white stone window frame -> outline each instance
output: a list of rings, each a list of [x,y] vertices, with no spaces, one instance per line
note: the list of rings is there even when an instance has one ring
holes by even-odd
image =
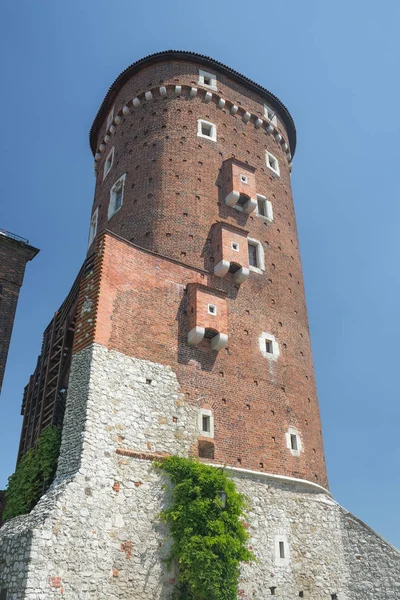
[[[117,212],[120,210],[123,204],[124,192],[126,176],[126,172],[115,182],[111,188],[110,193],[110,197],[108,209],[108,220]],[[121,204],[116,210],[115,207],[116,191],[120,187],[122,187],[122,199]]]
[[[260,194],[256,194],[257,201],[257,205],[256,212],[257,216],[267,222],[272,223],[274,219],[272,203],[264,196]],[[258,205],[258,201],[260,201],[264,203],[266,215],[263,215],[259,213]]]
[[[275,536],[275,566],[287,567],[290,562],[290,549],[288,541],[288,536],[285,534],[279,534]],[[281,557],[280,552],[280,543],[283,543],[284,551],[284,558]]]
[[[280,171],[279,162],[277,158],[271,153],[268,151],[266,151],[266,163],[267,167],[277,175],[280,176]],[[277,166],[272,166],[271,161]]]
[[[248,244],[257,247],[257,262],[258,266],[256,267],[249,264],[249,270],[257,273],[262,274],[265,270],[265,260],[264,249],[260,241],[249,237],[247,239]]]
[[[271,124],[276,125],[277,125],[277,118],[275,110],[269,105],[266,103],[264,103],[264,118],[268,120]]]
[[[213,315],[211,316],[216,316],[217,314],[217,306],[214,304],[209,303],[207,308],[208,314]]]
[[[240,177],[240,181],[245,184],[248,184],[248,176],[247,176],[243,174],[241,174]]]
[[[301,437],[298,431],[295,427],[289,427],[288,430],[285,435],[286,439],[286,445],[287,447],[290,451],[293,456],[299,457],[302,450],[302,442]],[[298,449],[293,449],[292,447],[291,436],[296,436],[297,448]]]
[[[197,124],[197,136],[207,140],[216,142],[217,140],[217,129],[216,125],[212,123],[202,119],[198,119]],[[202,129],[202,125],[206,125],[211,127],[211,135],[209,135],[203,134]]]
[[[266,358],[272,360],[278,360],[280,353],[279,345],[274,335],[268,332],[262,332],[259,338],[259,347],[262,354]],[[266,341],[270,342],[272,350],[272,352],[266,352]]]
[[[114,118],[114,106],[113,106],[107,117],[106,126],[106,127],[107,132],[112,123]]]
[[[231,243],[231,247],[233,251],[239,252],[240,250],[240,246],[238,242],[236,242],[232,241]]]
[[[216,91],[217,89],[217,77],[215,73],[211,73],[201,69],[199,69],[198,81],[198,85],[200,85]],[[210,84],[206,83],[205,84],[205,79],[210,79],[211,83]]]
[[[97,207],[96,209],[92,215],[90,223],[89,233],[88,240],[88,247],[90,247],[94,240],[97,234],[98,218],[98,214],[99,210]]]
[[[103,181],[110,171],[113,165],[115,152],[115,147],[113,146],[107,156],[104,163],[104,166]]]
[[[213,411],[209,409],[200,409],[198,415],[198,428],[200,433],[202,437],[207,437],[211,439],[215,438],[214,437],[214,420]],[[210,422],[210,431],[208,432],[203,430],[203,417],[209,417],[210,419],[209,424]]]

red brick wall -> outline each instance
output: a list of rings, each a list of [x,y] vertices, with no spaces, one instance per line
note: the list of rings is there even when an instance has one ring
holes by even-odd
[[[209,341],[205,340],[198,348],[187,345],[188,321],[188,284],[199,284],[224,292],[223,281],[214,276],[140,249],[120,239],[106,234],[101,241],[102,267],[98,290],[93,286],[93,294],[98,298],[93,335],[87,338],[87,344],[92,340],[131,356],[170,365],[176,372],[187,402],[200,406],[209,405],[215,412],[215,462],[308,479],[326,485],[326,475],[318,409],[307,329],[285,309],[277,310],[278,293],[274,304],[265,300],[264,276],[255,273],[237,290],[228,290],[226,302],[229,340],[228,347],[218,353],[211,351]],[[275,335],[280,346],[280,358],[276,361],[269,361],[260,352],[258,339],[263,330]],[[299,458],[292,456],[285,443],[285,434],[289,426],[296,426],[300,433],[304,450]]]
[[[156,95],[133,110],[130,100],[155,86],[193,85],[197,87],[198,65],[182,61],[174,61],[145,68],[128,81],[116,95],[114,115],[128,102],[132,110],[117,127],[98,165],[93,211],[99,207],[99,235],[106,229],[156,254],[148,254],[110,236],[104,238],[95,340],[130,355],[172,365],[190,403],[204,396],[215,411],[216,433],[215,461],[304,478],[326,485],[326,474],[295,219],[288,162],[279,142],[252,123],[245,124],[240,115],[218,107],[215,98],[206,105],[199,96],[190,100],[186,89],[179,98],[169,90],[167,99]],[[216,354],[204,340],[198,348],[188,347],[187,297],[185,289],[188,283],[199,283],[226,294],[229,342],[227,348]],[[213,227],[218,222],[241,228],[262,244],[265,255],[265,272],[251,273],[248,280],[240,286],[234,285],[231,273],[220,279],[214,276]],[[225,204],[226,189],[222,168],[225,161],[232,158],[243,161],[253,173],[251,188],[273,202],[274,221],[271,225],[255,214],[247,215]],[[218,73],[218,93],[245,110],[262,117],[264,98]],[[107,219],[110,190],[114,182],[126,172],[123,206],[111,219]],[[267,360],[260,352],[258,339],[262,332],[272,333],[279,342],[280,355],[277,361]],[[304,451],[298,459],[285,447],[285,431],[295,425],[301,434]],[[208,120],[217,126],[217,142],[197,137],[197,119]],[[280,178],[266,166],[266,149],[279,160]],[[103,181],[104,160],[113,145],[115,149],[114,165]],[[278,129],[286,140],[287,135],[278,114]],[[98,146],[104,138],[105,123],[99,133]]]
[[[14,321],[20,289],[22,284],[25,271],[26,263],[36,255],[37,250],[26,244],[17,241],[5,236],[0,233],[0,392],[2,385]]]

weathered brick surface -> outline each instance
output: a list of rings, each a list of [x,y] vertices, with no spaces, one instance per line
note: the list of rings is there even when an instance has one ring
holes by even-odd
[[[93,334],[87,337],[87,346],[92,340],[128,355],[168,365],[176,372],[187,402],[203,408],[206,404],[213,408],[215,418],[215,462],[308,479],[326,485],[326,475],[317,399],[315,389],[307,327],[268,301],[268,285],[262,285],[263,276],[252,272],[248,281],[237,290],[229,277],[222,279],[141,249],[110,234],[105,234],[97,241],[102,264],[98,291],[94,286],[91,293],[98,298],[96,309],[81,316],[84,321],[91,319]],[[191,326],[188,313],[188,288],[196,284],[212,290],[218,304],[218,289],[227,307],[228,348],[218,353],[210,350],[210,341],[205,340],[197,347],[187,346],[187,333]],[[258,339],[263,330],[276,335],[281,351],[278,361],[268,360],[261,354]],[[304,450],[299,457],[294,457],[286,447],[285,434],[289,426],[295,426],[300,433]]]
[[[97,294],[93,314],[84,315],[77,331],[90,328],[75,342],[77,351],[94,340],[133,356],[168,364],[176,371],[188,402],[196,404],[201,397],[214,408],[216,424],[215,461],[309,479],[327,485],[319,412],[316,392],[288,163],[279,142],[252,123],[245,124],[240,115],[218,107],[215,99],[206,105],[200,95],[192,100],[184,90],[177,98],[169,87],[167,99],[156,95],[123,117],[107,145],[98,166],[93,210],[99,208],[98,236],[89,253],[101,242],[96,261],[102,263],[98,286],[92,286],[89,295]],[[211,351],[207,339],[195,348],[187,346],[188,320],[187,286],[191,283],[201,284],[226,295],[228,347],[218,354]],[[261,242],[265,256],[265,272],[255,273],[240,287],[234,284],[231,273],[220,279],[213,275],[214,265],[221,259],[213,240],[216,223],[238,228],[250,237]],[[198,65],[179,61],[145,68],[122,87],[115,100],[114,116],[134,97],[159,85],[197,85]],[[256,214],[248,215],[224,204],[229,178],[239,179],[242,168],[238,162],[248,166],[250,196],[260,193],[272,202],[275,220],[271,225]],[[223,97],[254,114],[263,115],[263,98],[219,73],[217,90]],[[123,204],[120,210],[108,220],[110,188],[124,172],[126,176]],[[279,344],[280,356],[277,361],[266,359],[261,353],[258,340],[262,332],[273,333]],[[286,447],[285,433],[290,425],[296,427],[301,434],[303,450],[300,457],[294,457]],[[197,119],[208,120],[217,126],[217,142],[197,137]],[[280,161],[280,177],[276,176],[266,165],[266,149]],[[104,160],[113,145],[115,149],[114,164],[103,180]],[[122,237],[126,242],[107,236],[100,241],[105,229]],[[287,135],[278,114],[278,129],[287,140]],[[98,144],[104,139],[105,124],[99,133]],[[128,242],[154,253],[140,251]]]
[[[0,233],[0,393],[2,385],[14,321],[20,289],[23,281],[25,271],[26,263],[32,259],[36,254],[37,250],[25,243],[19,242]]]

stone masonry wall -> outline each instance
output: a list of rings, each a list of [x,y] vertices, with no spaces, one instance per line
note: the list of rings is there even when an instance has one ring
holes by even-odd
[[[31,514],[6,523],[0,531],[0,590],[7,591],[6,600],[31,600],[63,598],[70,600],[167,600],[171,597],[175,580],[163,561],[168,554],[170,541],[166,527],[159,522],[158,514],[169,498],[166,478],[155,470],[150,459],[165,452],[188,455],[199,434],[197,427],[197,409],[185,403],[174,372],[169,367],[129,357],[99,345],[94,345],[78,353],[73,360],[61,454],[56,481]],[[310,600],[330,600],[336,593],[338,600],[369,600],[377,597],[377,589],[384,590],[383,598],[396,598],[396,576],[400,571],[400,554],[338,506],[325,491],[314,484],[231,469],[239,489],[249,496],[251,505],[248,516],[251,545],[258,559],[257,563],[243,565],[239,597],[263,600],[273,593],[284,600],[301,596]],[[279,557],[279,540],[285,541],[285,559]],[[354,545],[359,548],[361,560],[354,556]],[[374,585],[366,571],[373,567]]]

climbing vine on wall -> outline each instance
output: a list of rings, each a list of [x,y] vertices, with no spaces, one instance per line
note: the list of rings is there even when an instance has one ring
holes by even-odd
[[[161,513],[162,520],[170,526],[173,542],[170,559],[178,564],[176,592],[175,600],[237,600],[240,567],[240,562],[255,560],[247,545],[249,536],[243,521],[246,509],[246,498],[237,491],[234,483],[223,470],[191,459],[173,456],[156,465],[168,474],[174,486],[172,492],[172,504]]]
[[[29,513],[49,487],[55,476],[60,448],[61,438],[61,429],[54,427],[48,427],[42,433],[39,438],[35,448],[28,451],[19,462],[13,475],[9,477],[7,490],[5,495],[6,503],[2,517],[4,521],[20,515]]]

